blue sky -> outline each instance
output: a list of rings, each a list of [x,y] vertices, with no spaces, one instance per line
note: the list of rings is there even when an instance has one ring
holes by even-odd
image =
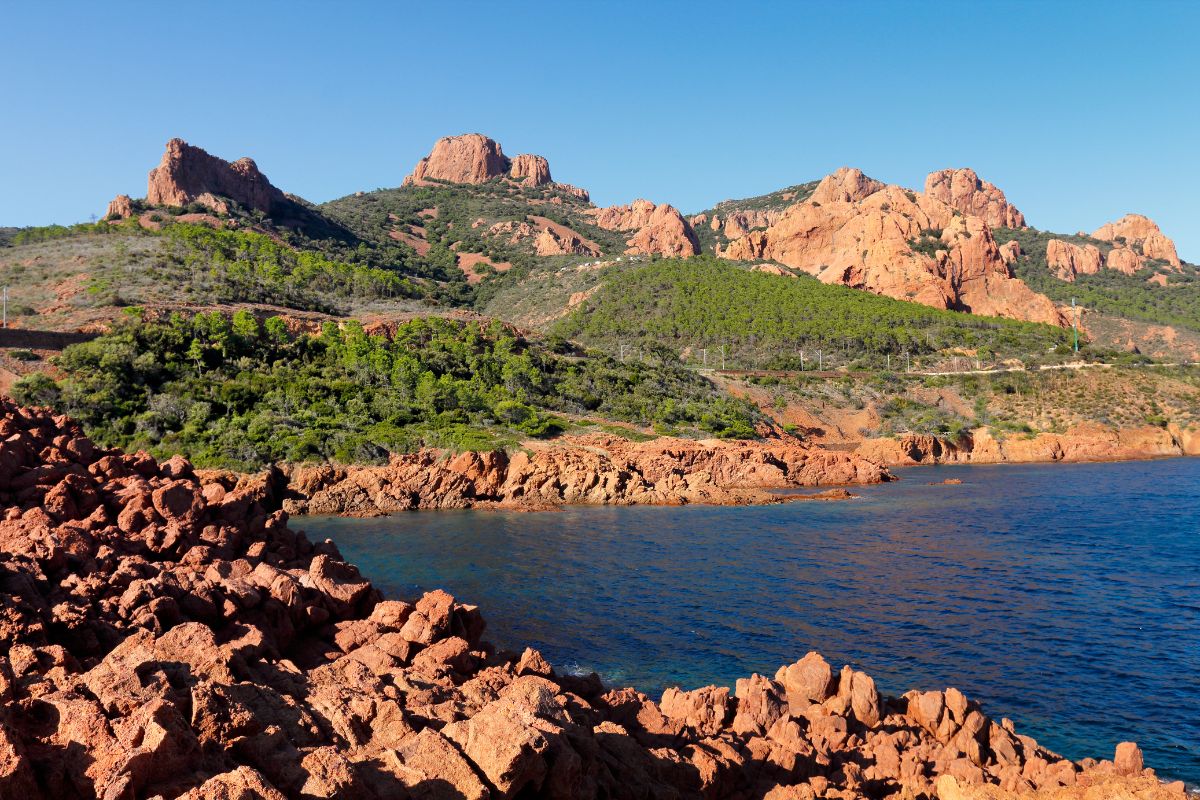
[[[919,188],[927,171],[967,165],[1001,187],[1036,227],[1067,232],[1090,230],[1131,210],[1154,217],[1188,260],[1200,261],[1200,89],[1200,2],[705,3],[605,2],[495,3],[24,3],[2,0],[5,35],[0,54],[4,110],[0,127],[0,226],[85,220],[118,192],[144,196],[146,172],[158,162],[165,140],[176,135],[228,159],[250,155],[276,185],[317,202],[365,189],[395,186],[441,135],[479,130],[499,140],[507,153],[536,152],[549,158],[554,178],[588,188],[600,205],[644,197],[695,212],[722,199],[759,194],[852,164],[881,179]]]

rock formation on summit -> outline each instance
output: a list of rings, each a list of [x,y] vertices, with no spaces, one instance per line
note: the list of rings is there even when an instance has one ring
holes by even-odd
[[[149,173],[147,200],[151,205],[182,206],[197,202],[219,213],[226,213],[228,208],[221,199],[226,198],[253,210],[270,213],[272,208],[286,199],[283,193],[271,184],[259,170],[252,159],[243,158],[231,163],[209,154],[200,148],[190,145],[176,137],[168,142],[161,163]]]
[[[990,716],[955,688],[884,696],[869,675],[811,653],[773,674],[739,679],[734,686],[664,691],[660,703],[635,690],[605,687],[598,677],[560,673],[536,650],[502,651],[485,641],[482,612],[436,589],[411,602],[387,599],[327,541],[314,544],[276,508],[277,473],[225,482],[197,472],[180,456],[161,463],[149,456],[97,448],[70,419],[2,401],[0,409],[0,795],[5,800],[282,800],[420,798],[433,800],[705,798],[709,800],[934,797],[1007,798],[1040,789],[1059,799],[1093,797],[1182,798],[1182,788],[1158,786],[1135,744],[1121,743],[1110,761],[1072,763]]]
[[[1141,254],[1147,258],[1165,261],[1178,269],[1181,265],[1174,242],[1163,234],[1157,224],[1147,217],[1137,214],[1128,214],[1119,220],[1103,225],[1092,234],[1093,238],[1113,242],[1123,240],[1128,247],[1140,246]]]
[[[672,257],[688,257],[700,253],[699,243],[690,225],[673,205],[657,204],[644,199],[639,199],[628,205],[591,210],[596,226],[609,230],[633,232],[631,238],[627,240],[627,254],[659,254]]]
[[[543,156],[528,154],[521,154],[512,159],[510,171],[510,177],[531,186],[539,186],[552,183],[548,162]]]
[[[925,194],[946,204],[964,213],[982,217],[991,227],[1026,228],[1024,215],[1008,202],[1003,192],[996,186],[980,179],[972,168],[946,169],[928,174],[925,184]]]
[[[842,167],[822,179],[807,201],[814,203],[855,202],[862,200],[885,187],[884,183],[864,175],[858,168]]]
[[[419,160],[411,175],[404,180],[404,185],[425,185],[432,180],[468,184],[479,184],[508,173],[511,164],[497,142],[481,134],[473,133],[456,136],[443,137],[436,142],[430,154]]]
[[[985,219],[964,213],[935,198],[867,178],[858,170],[843,169],[825,178],[807,200],[788,207],[779,221],[764,230],[751,231],[717,253],[726,258],[751,261],[767,259],[808,272],[826,283],[835,283],[937,307],[1060,325],[1064,318],[1051,300],[1033,291],[1014,276]]]

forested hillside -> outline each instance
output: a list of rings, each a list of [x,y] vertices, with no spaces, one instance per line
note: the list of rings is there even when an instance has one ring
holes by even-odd
[[[598,291],[552,329],[557,333],[612,352],[652,344],[680,352],[693,365],[704,358],[700,348],[708,348],[707,366],[719,364],[719,347],[725,345],[727,365],[743,368],[799,368],[801,350],[808,350],[806,367],[814,368],[818,357],[844,365],[860,359],[863,366],[882,366],[888,356],[917,355],[950,349],[969,350],[982,356],[1040,358],[1051,351],[1068,352],[1068,333],[1055,327],[939,310],[839,286],[826,285],[808,276],[786,277],[752,271],[708,256],[685,260],[660,260],[609,276]]]
[[[200,465],[252,469],[274,461],[334,460],[346,463],[373,463],[424,445],[456,449],[487,449],[564,431],[582,417],[622,421],[674,432],[733,437],[754,436],[755,413],[750,405],[719,394],[709,381],[659,353],[624,362],[569,347],[527,341],[498,323],[486,327],[430,318],[400,325],[391,335],[369,334],[359,323],[327,324],[319,336],[293,335],[277,316],[261,322],[241,311],[230,318],[219,313],[174,316],[163,322],[144,322],[132,315],[107,336],[68,348],[55,362],[58,380],[40,372],[19,382],[13,392],[20,402],[50,405],[79,419],[98,442],[165,455],[182,452]]]

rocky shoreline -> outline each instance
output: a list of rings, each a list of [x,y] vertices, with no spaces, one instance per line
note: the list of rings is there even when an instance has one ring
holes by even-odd
[[[69,419],[0,401],[0,632],[0,796],[6,800],[256,799],[511,798],[997,798],[1021,796],[1064,798],[1183,798],[1183,785],[1159,783],[1134,744],[1120,744],[1113,760],[1070,762],[1050,752],[952,689],[883,697],[869,676],[846,666],[838,671],[813,652],[769,677],[755,674],[729,688],[668,689],[657,703],[635,690],[604,687],[596,677],[559,674],[535,651],[503,652],[484,642],[481,611],[436,590],[411,603],[386,599],[328,541],[315,544],[288,527],[286,511],[270,511],[269,475],[230,491],[204,480],[179,456],[161,464],[146,455],[99,450]]]
[[[839,488],[812,494],[779,494],[780,489],[869,485],[896,480],[889,467],[941,464],[1068,463],[1135,460],[1200,455],[1200,431],[1175,426],[1116,429],[1085,423],[1062,434],[1012,435],[1002,439],[981,428],[956,439],[913,433],[861,441],[851,450],[835,450],[789,438],[748,441],[694,440],[666,437],[640,442],[603,434],[565,437],[557,441],[528,443],[512,454],[501,451],[450,453],[433,449],[394,456],[387,465],[282,464],[261,474],[249,475],[217,470],[199,471],[212,498],[251,485],[262,486],[269,506],[294,515],[379,516],[403,511],[470,508],[527,511],[553,510],[569,505],[749,505],[814,500],[839,500],[854,496]]]
[[[910,433],[898,436],[865,440],[854,450],[855,454],[868,460],[890,466],[908,466],[924,464],[1071,463],[1140,460],[1200,455],[1200,430],[1172,425],[1115,429],[1095,423],[1085,423],[1073,427],[1064,433],[1015,434],[999,439],[988,430],[981,428],[955,439],[931,435]]]
[[[592,434],[542,443],[529,443],[511,455],[502,451],[450,453],[431,449],[395,456],[383,466],[282,465],[256,477],[212,470],[201,473],[213,492],[234,491],[248,482],[263,482],[271,491],[273,505],[295,515],[374,516],[408,510],[482,508],[531,511],[552,509],[567,505],[736,505],[785,502],[807,499],[843,499],[844,491],[805,496],[782,496],[770,490],[812,487],[836,487],[879,483],[894,479],[886,467],[854,454],[828,450],[787,438],[755,442],[685,439],[666,437],[636,443],[617,436]]]

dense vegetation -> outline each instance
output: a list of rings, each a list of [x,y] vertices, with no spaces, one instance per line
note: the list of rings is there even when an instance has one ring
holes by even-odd
[[[1094,275],[1079,275],[1073,283],[1060,280],[1051,272],[1046,261],[1047,243],[1053,238],[1079,245],[1095,245],[1107,254],[1112,244],[1084,236],[1055,234],[1033,229],[1002,229],[995,229],[996,240],[1001,243],[1014,240],[1020,244],[1022,255],[1014,265],[1014,272],[1033,289],[1060,303],[1069,303],[1072,298],[1089,310],[1121,317],[1177,326],[1200,331],[1200,271],[1193,265],[1185,264],[1181,273],[1170,272],[1168,286],[1147,283],[1147,279],[1158,271],[1172,271],[1171,267],[1163,262],[1150,262],[1140,273],[1130,276],[1107,268]]]
[[[809,351],[805,367],[815,367],[816,351],[821,351],[828,367],[835,352],[841,365],[854,358],[927,353],[950,348],[969,348],[996,355],[1036,356],[1066,345],[1066,332],[1054,327],[940,310],[839,286],[826,285],[809,277],[787,278],[755,272],[706,256],[687,260],[661,260],[612,276],[600,291],[558,325],[555,332],[613,352],[651,343],[678,351],[689,349],[692,363],[700,360],[699,348],[709,348],[708,366],[719,363],[718,348],[725,344],[727,365],[752,368],[799,368],[799,350]]]
[[[279,317],[260,322],[245,311],[228,318],[213,312],[155,322],[130,317],[107,336],[68,348],[58,359],[59,381],[40,373],[19,381],[13,392],[20,402],[48,404],[79,419],[98,442],[165,455],[181,451],[201,465],[251,469],[273,461],[333,460],[367,464],[422,445],[482,450],[528,437],[553,435],[569,423],[559,415],[587,415],[654,426],[662,431],[693,430],[724,437],[753,437],[755,414],[748,404],[718,395],[711,383],[667,357],[622,363],[603,356],[574,352],[564,342],[553,346],[526,341],[498,323],[485,327],[432,318],[402,324],[392,337],[368,334],[359,323],[327,324],[318,336],[292,335]]]
[[[422,292],[417,285],[389,270],[330,260],[317,252],[292,249],[263,234],[237,230],[217,230],[204,225],[176,224],[165,227],[163,234],[171,244],[171,260],[189,273],[194,288],[222,302],[244,302],[267,303],[300,309],[334,311],[338,300],[421,296]]]

